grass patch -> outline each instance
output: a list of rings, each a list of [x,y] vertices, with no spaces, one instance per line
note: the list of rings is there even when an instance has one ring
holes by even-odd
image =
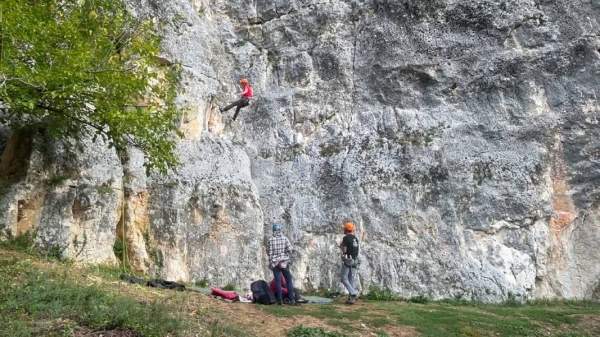
[[[273,305],[269,306],[258,306],[264,311],[274,316],[290,318],[297,316],[309,316],[324,321],[329,325],[337,327],[351,334],[355,328],[350,322],[357,324],[360,323],[365,323],[373,327],[380,327],[396,323],[380,313],[362,309],[356,310],[337,310],[336,305],[329,304],[327,305],[303,305],[298,307]]]
[[[102,264],[97,265],[89,266],[87,270],[92,273],[101,277],[108,280],[119,280],[122,273],[126,273],[131,274],[131,271],[123,268],[124,267],[120,265]]]
[[[595,316],[600,315],[600,303],[559,301],[516,305],[472,303],[462,301],[446,302],[431,302],[428,298],[426,304],[418,303],[421,299],[410,301],[369,301],[359,306],[349,307],[345,310],[340,310],[338,305],[310,305],[297,307],[261,306],[261,309],[275,316],[288,318],[310,316],[323,321],[329,325],[339,327],[346,333],[353,336],[352,323],[362,323],[379,330],[382,337],[386,326],[396,326],[401,325],[414,327],[422,337],[461,337],[465,336],[486,337],[518,337],[588,337],[595,336],[593,328],[584,328],[580,321],[582,316],[588,315]]]
[[[565,333],[569,333],[573,336],[591,336],[588,332],[580,329],[577,325],[579,318],[575,315],[582,314],[600,314],[600,304],[574,304],[570,306],[565,306],[561,304],[544,306],[524,304],[519,306],[498,304],[453,304],[441,302],[436,302],[425,305],[421,304],[398,304],[381,302],[373,303],[376,307],[390,313],[396,323],[413,326],[425,337],[460,336],[502,336],[506,337],[519,336],[527,337],[548,336],[558,336]],[[568,326],[567,332],[560,330]],[[555,331],[549,335],[546,331]]]
[[[212,322],[209,327],[209,336],[212,337],[249,337],[253,336],[248,333],[248,332],[232,326],[224,324],[220,322]]]
[[[77,326],[98,330],[126,329],[135,331],[147,337],[161,337],[168,334],[175,335],[183,328],[182,322],[172,315],[170,310],[162,305],[155,303],[142,304],[132,299],[92,286],[83,285],[67,279],[67,268],[62,273],[36,271],[30,260],[0,259],[0,318],[0,336],[55,336],[68,335]]]
[[[325,331],[324,329],[320,328],[306,327],[301,325],[293,328],[287,334],[288,337],[347,337],[347,335],[341,334],[337,332],[333,332]]]

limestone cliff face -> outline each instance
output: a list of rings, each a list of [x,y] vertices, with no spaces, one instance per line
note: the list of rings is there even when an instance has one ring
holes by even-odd
[[[86,262],[113,261],[112,247],[117,237],[125,240],[130,261],[139,269],[171,279],[208,280],[215,284],[233,283],[246,288],[250,280],[269,277],[263,249],[272,222],[281,222],[296,249],[292,269],[302,288],[339,288],[337,244],[341,219],[355,219],[362,242],[361,288],[373,285],[391,288],[404,296],[458,297],[492,301],[514,296],[522,298],[549,297],[588,298],[600,296],[600,143],[600,2],[593,0],[574,1],[510,0],[354,0],[255,0],[128,0],[135,15],[155,18],[164,28],[164,58],[184,65],[183,88],[178,104],[186,111],[180,126],[185,135],[178,148],[182,166],[165,177],[144,175],[142,156],[133,148],[123,162],[101,144],[43,146],[42,138],[34,137],[31,154],[17,151],[21,142],[3,132],[3,171],[9,172],[10,163],[25,161],[27,170],[2,187],[0,228],[7,237],[35,228],[39,245],[60,247],[65,255]],[[232,111],[221,115],[217,107],[235,98],[237,80],[243,75],[253,83],[257,99],[231,124]]]

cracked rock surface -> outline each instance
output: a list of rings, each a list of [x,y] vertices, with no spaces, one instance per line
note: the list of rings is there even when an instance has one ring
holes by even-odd
[[[132,148],[124,164],[102,144],[87,144],[74,161],[58,155],[47,158],[50,168],[36,164],[43,151],[34,144],[26,173],[0,193],[0,230],[15,235],[31,228],[39,232],[36,243],[63,247],[63,254],[88,262],[113,261],[112,244],[124,238],[131,263],[137,268],[172,280],[207,281],[218,286],[231,283],[247,289],[251,280],[270,277],[263,248],[272,222],[281,222],[295,249],[292,270],[300,287],[342,289],[338,279],[340,224],[345,217],[355,219],[362,247],[359,281],[363,291],[373,286],[390,288],[406,298],[417,295],[497,301],[509,298],[591,298],[600,295],[600,177],[600,6],[597,1],[543,0],[347,0],[227,0],[127,0],[135,15],[154,18],[164,29],[164,59],[183,64],[183,90],[177,102],[186,111],[180,123],[184,136],[178,149],[182,166],[165,177],[144,175],[142,155]],[[239,77],[248,77],[257,98],[231,123],[232,111],[222,114],[217,109],[235,98]],[[67,169],[71,178],[49,184],[47,177],[58,168]],[[0,129],[0,145],[6,149],[13,146],[6,132]]]

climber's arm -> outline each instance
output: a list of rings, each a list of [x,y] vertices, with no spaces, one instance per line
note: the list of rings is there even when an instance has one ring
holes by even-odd
[[[240,94],[240,96],[242,96],[246,95],[249,91],[249,90],[248,86],[245,86],[243,90]]]

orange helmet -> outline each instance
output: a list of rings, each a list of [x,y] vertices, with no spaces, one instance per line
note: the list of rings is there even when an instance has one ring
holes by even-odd
[[[243,85],[248,85],[249,83],[247,79],[243,78],[241,79],[240,80],[240,84]]]
[[[355,227],[353,223],[350,221],[346,221],[343,226],[345,234],[346,233],[350,233],[354,232]]]

